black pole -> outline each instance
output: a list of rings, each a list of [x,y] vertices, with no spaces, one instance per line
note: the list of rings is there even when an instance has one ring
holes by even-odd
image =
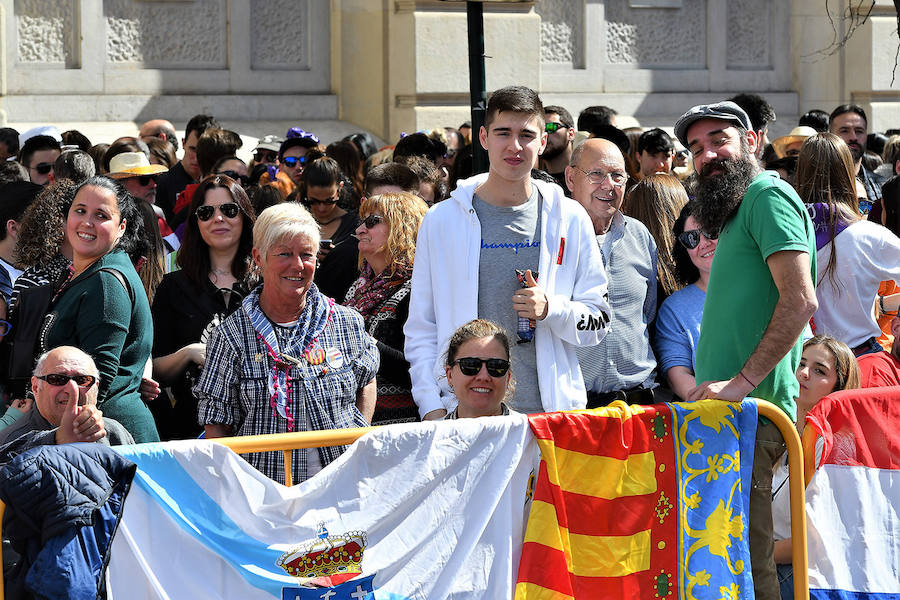
[[[484,44],[483,3],[478,1],[466,1],[468,41],[470,93],[473,155],[473,174],[487,172],[489,167],[487,154],[478,140],[480,130],[484,123],[486,107],[486,86],[485,79]]]

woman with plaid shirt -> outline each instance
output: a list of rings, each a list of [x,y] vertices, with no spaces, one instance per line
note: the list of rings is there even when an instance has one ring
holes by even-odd
[[[254,225],[252,254],[264,281],[243,300],[242,307],[222,322],[209,338],[205,367],[193,391],[199,400],[199,418],[209,438],[233,435],[249,435],[368,426],[371,420],[376,400],[375,376],[380,362],[375,342],[365,331],[362,316],[321,294],[313,282],[320,231],[309,213],[297,203],[283,203],[264,210]],[[338,457],[347,446],[294,451],[292,461],[293,483],[303,482]],[[284,469],[280,451],[243,455],[252,465],[271,478],[284,484]]]

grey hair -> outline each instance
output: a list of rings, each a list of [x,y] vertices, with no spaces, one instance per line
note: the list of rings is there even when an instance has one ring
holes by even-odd
[[[67,352],[79,355],[79,358],[83,358],[90,368],[91,373],[90,374],[97,378],[100,376],[99,371],[92,357],[77,347],[71,346],[59,346],[41,354],[38,358],[33,373],[36,376],[43,374],[43,366],[50,354],[59,350],[66,350]]]
[[[300,237],[305,238],[312,244],[314,248],[318,249],[321,237],[317,223],[306,208],[295,202],[285,202],[267,208],[260,213],[253,227],[253,245],[258,251],[264,260],[271,248],[282,240]]]

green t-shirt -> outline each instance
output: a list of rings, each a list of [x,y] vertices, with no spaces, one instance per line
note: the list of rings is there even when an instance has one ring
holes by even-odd
[[[710,275],[697,351],[695,368],[696,382],[728,380],[737,375],[758,345],[771,319],[779,294],[765,259],[778,251],[801,251],[809,253],[812,280],[816,275],[816,254],[814,230],[809,215],[794,189],[772,172],[764,172],[756,177],[750,185],[736,214],[725,226],[720,235]],[[799,334],[795,345],[750,395],[767,400],[778,406],[791,418],[795,418],[795,399],[799,393],[799,385],[795,376],[802,350],[802,341]]]

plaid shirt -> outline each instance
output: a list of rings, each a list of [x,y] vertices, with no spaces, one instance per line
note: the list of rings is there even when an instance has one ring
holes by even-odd
[[[213,332],[208,343],[206,361],[201,377],[193,390],[198,399],[198,417],[200,424],[221,424],[231,426],[234,435],[270,434],[287,432],[287,419],[279,416],[270,405],[267,383],[274,361],[255,331],[245,310],[240,309],[228,317]],[[334,305],[333,319],[319,336],[319,344],[326,350],[337,348],[342,355],[343,365],[325,370],[326,364],[313,366],[301,359],[301,365],[290,367],[288,373],[289,390],[288,407],[295,420],[295,430],[319,430],[369,426],[356,406],[357,393],[374,378],[379,366],[379,356],[375,341],[365,332],[362,318],[357,312],[339,305]],[[272,479],[284,483],[282,452],[267,452],[242,455],[250,464]],[[293,480],[298,483],[307,479],[307,451],[295,451],[292,458]],[[319,456],[324,467],[346,450],[347,446],[318,448]],[[292,348],[290,354],[300,357],[301,353]]]

